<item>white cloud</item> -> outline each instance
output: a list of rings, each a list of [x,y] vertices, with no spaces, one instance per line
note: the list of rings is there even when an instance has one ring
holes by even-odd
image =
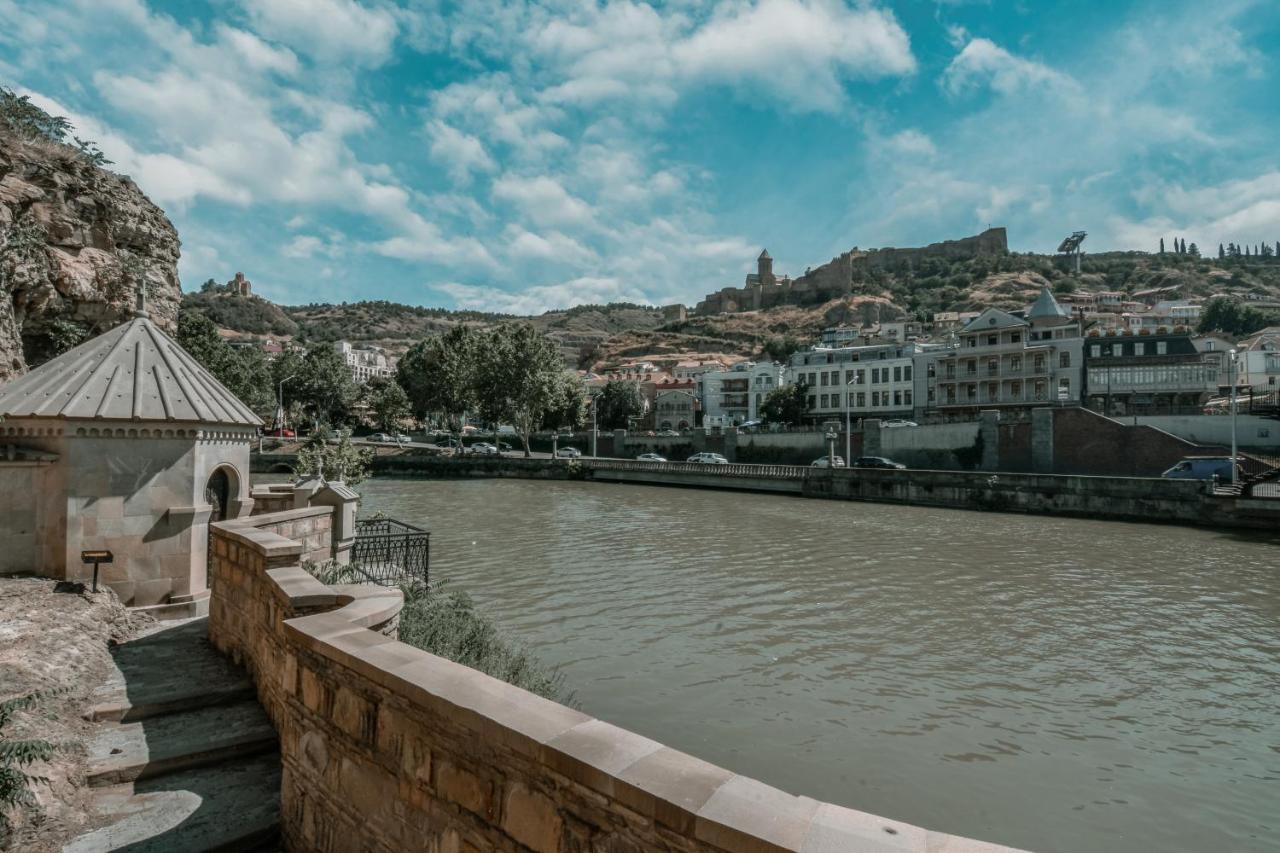
[[[644,292],[615,278],[586,276],[555,284],[531,286],[516,293],[489,286],[452,283],[434,285],[434,289],[452,298],[459,308],[522,315],[532,315],[558,308],[567,308],[584,304],[601,304],[621,301],[648,304],[652,301]]]
[[[1010,95],[1040,89],[1059,95],[1080,96],[1080,86],[1069,76],[1046,65],[1014,55],[986,38],[972,38],[951,62],[943,74],[942,82],[947,91],[955,95],[985,85],[1001,95]]]
[[[432,158],[445,166],[455,183],[467,183],[470,179],[472,172],[490,172],[496,169],[497,165],[479,139],[441,121],[433,120],[428,125],[428,134],[430,138],[429,150]]]
[[[549,176],[523,177],[511,175],[505,175],[494,182],[492,193],[495,198],[512,204],[531,221],[542,224],[559,225],[571,224],[583,225],[593,221],[594,213],[590,205],[570,193],[555,179]]]
[[[253,71],[278,73],[284,75],[294,75],[298,69],[298,61],[296,56],[289,48],[270,45],[251,33],[219,23],[215,29],[219,40],[234,52],[238,61],[243,63]]]
[[[550,231],[543,234],[536,234],[512,224],[503,232],[508,254],[517,259],[529,259],[556,263],[579,264],[589,263],[598,259],[597,253],[576,240],[558,231]]]
[[[395,16],[383,8],[370,8],[352,0],[241,0],[255,31],[318,60],[329,62],[348,61],[377,66],[388,59],[398,30]]]

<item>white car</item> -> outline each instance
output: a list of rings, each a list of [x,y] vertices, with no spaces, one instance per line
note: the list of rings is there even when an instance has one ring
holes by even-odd
[[[650,452],[641,454],[636,457],[636,461],[653,462],[665,462],[669,460],[657,453]]]
[[[396,439],[392,436],[386,433],[375,433],[366,437],[366,441],[374,443],[385,443],[394,442]]]
[[[499,449],[495,446],[488,443],[481,442],[470,445],[469,453],[476,455],[500,455]]]
[[[561,458],[570,458],[568,459],[578,458],[582,455],[580,451],[573,447],[561,447],[556,452],[556,457]]]
[[[916,422],[903,419],[892,419],[888,420],[882,421],[881,426],[886,428],[909,427],[915,427],[919,425]]]
[[[843,457],[837,456],[831,457],[827,456],[823,456],[811,463],[811,467],[827,468],[828,467],[845,467],[845,461]]]
[[[700,452],[688,458],[686,462],[698,464],[711,464],[715,465],[724,464],[729,464],[727,458],[720,454],[711,452]]]

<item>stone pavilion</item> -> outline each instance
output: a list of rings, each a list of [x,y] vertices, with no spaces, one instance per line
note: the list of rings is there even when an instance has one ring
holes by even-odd
[[[248,472],[249,446],[262,421],[181,347],[151,321],[141,296],[134,318],[40,366],[0,388],[0,570],[0,574],[30,573],[70,580],[88,580],[93,568],[81,562],[81,550],[111,550],[115,562],[103,566],[100,578],[130,606],[196,603],[207,597],[208,526],[211,520],[249,515],[252,505]]]

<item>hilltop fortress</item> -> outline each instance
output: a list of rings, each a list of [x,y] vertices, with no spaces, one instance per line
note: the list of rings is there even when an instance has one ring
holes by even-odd
[[[940,242],[917,248],[888,248],[865,250],[853,249],[795,279],[774,275],[772,258],[766,249],[759,255],[757,272],[746,275],[745,287],[740,288],[728,287],[706,296],[694,309],[697,316],[758,310],[786,304],[801,305],[817,304],[855,292],[855,284],[873,272],[906,269],[926,258],[967,259],[985,255],[1007,254],[1007,234],[1005,227],[994,227],[974,236]]]

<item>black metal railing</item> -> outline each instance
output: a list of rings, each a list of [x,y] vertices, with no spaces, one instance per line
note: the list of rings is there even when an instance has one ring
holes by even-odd
[[[429,532],[415,526],[385,517],[356,520],[356,536],[352,551],[352,566],[369,582],[392,586],[411,581],[427,585],[429,575]]]

